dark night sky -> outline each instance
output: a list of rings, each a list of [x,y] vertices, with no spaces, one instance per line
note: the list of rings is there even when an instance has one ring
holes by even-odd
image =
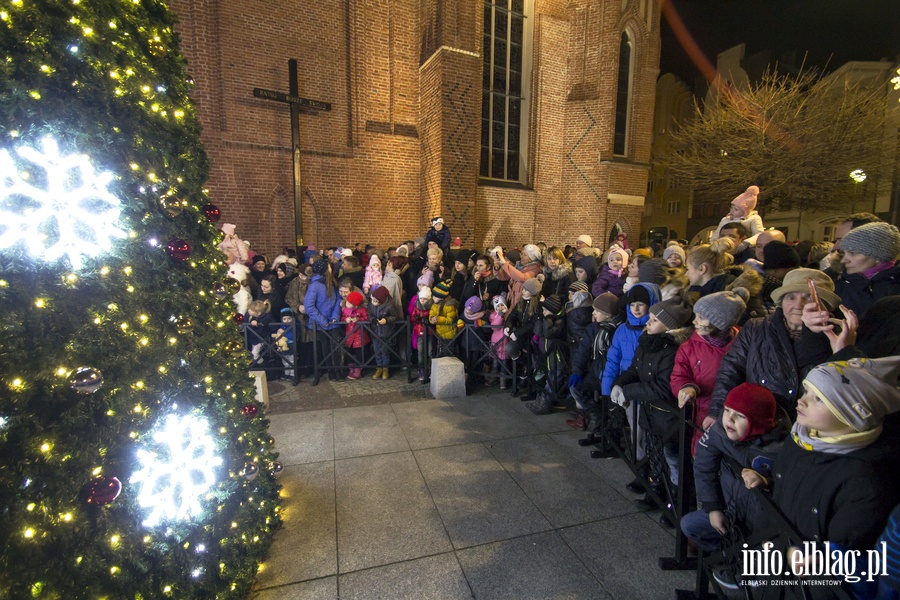
[[[808,51],[807,64],[831,70],[850,60],[878,60],[884,58],[895,62],[900,54],[900,0],[670,0],[704,54],[715,65],[717,54],[742,42],[746,44],[746,56],[765,50],[771,50],[774,58],[794,49],[798,63]],[[663,14],[662,30],[661,73],[673,72],[687,82],[693,82],[700,74],[677,41]]]

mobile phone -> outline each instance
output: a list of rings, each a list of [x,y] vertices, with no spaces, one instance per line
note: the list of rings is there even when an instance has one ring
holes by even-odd
[[[807,279],[809,287],[811,299],[815,302],[819,310],[826,310],[819,298],[817,290],[817,286],[815,280],[809,277]]]

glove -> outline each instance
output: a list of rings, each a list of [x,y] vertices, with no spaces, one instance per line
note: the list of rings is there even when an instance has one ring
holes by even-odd
[[[509,336],[510,339],[514,341],[518,340],[517,339],[517,337],[515,333],[510,333]]]
[[[583,380],[583,376],[578,374],[572,374],[568,381],[568,387],[577,387]]]
[[[615,403],[624,408],[628,407],[629,403],[625,397],[622,387],[617,385],[612,388],[610,395],[610,399]]]

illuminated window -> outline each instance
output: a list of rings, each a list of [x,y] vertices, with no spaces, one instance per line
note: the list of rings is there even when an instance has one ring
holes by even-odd
[[[528,134],[530,102],[526,95],[530,87],[532,25],[528,15],[532,12],[533,0],[485,0],[484,9],[482,125],[480,173],[482,178],[527,183]]]
[[[631,86],[632,82],[631,75],[632,70],[633,50],[632,42],[627,32],[623,32],[620,40],[616,103],[613,154],[625,156],[628,150],[627,145],[628,125],[631,100]]]

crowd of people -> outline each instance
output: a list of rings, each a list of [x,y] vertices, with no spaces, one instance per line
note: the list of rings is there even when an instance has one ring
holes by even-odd
[[[408,320],[419,378],[428,355],[453,353],[466,363],[469,385],[510,387],[513,360],[527,406],[537,415],[572,409],[568,425],[592,433],[598,429],[605,405],[623,407],[639,466],[646,470],[645,439],[654,434],[662,441],[665,460],[662,473],[643,473],[629,487],[639,492],[656,476],[675,486],[692,479],[696,510],[683,517],[680,527],[701,552],[720,549],[735,529],[747,534],[765,527],[765,514],[751,489],[762,486],[807,540],[860,551],[875,548],[879,539],[892,540],[893,564],[897,568],[897,512],[884,532],[892,511],[900,504],[900,392],[897,385],[900,374],[900,230],[869,213],[851,214],[837,228],[835,241],[787,243],[781,231],[765,229],[755,207],[759,189],[752,185],[734,201],[709,243],[688,248],[674,240],[665,246],[631,249],[625,239],[598,248],[587,234],[565,248],[530,242],[518,249],[461,250],[439,216],[425,237],[382,250],[368,245],[287,252],[271,262],[261,255],[229,256],[250,265],[249,285],[254,301],[245,317],[246,326],[261,328],[260,337],[284,338],[287,324],[296,319],[297,338],[289,341],[299,369],[309,365],[314,336],[331,378],[360,379],[367,351],[375,356],[373,379],[388,379],[406,345],[393,343],[390,333],[397,323]],[[683,413],[694,426],[688,445],[693,461],[693,478],[678,472],[678,440],[664,434]],[[857,597],[875,597],[874,583],[852,587]],[[266,360],[261,345],[254,350],[254,361]]]

